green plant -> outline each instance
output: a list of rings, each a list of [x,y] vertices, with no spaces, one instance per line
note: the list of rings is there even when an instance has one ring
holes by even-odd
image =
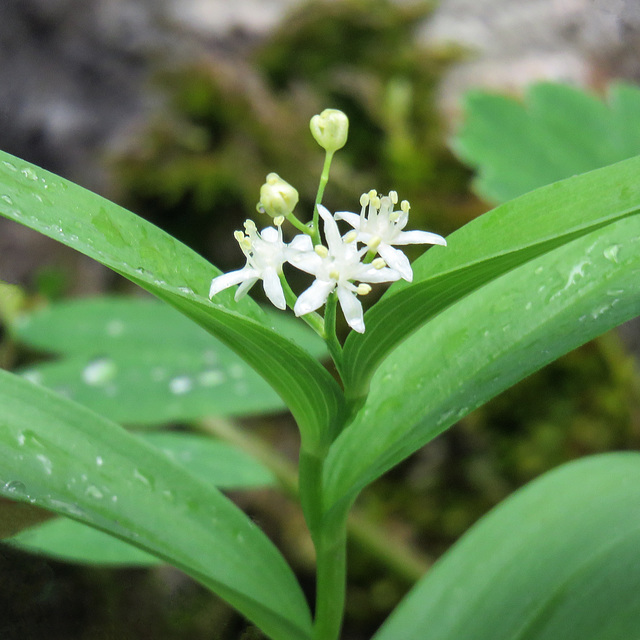
[[[339,636],[344,604],[347,516],[360,491],[460,418],[551,360],[640,313],[637,279],[640,270],[639,157],[541,188],[500,206],[447,238],[447,247],[435,247],[409,267],[392,245],[417,241],[444,244],[435,234],[402,235],[409,207],[394,211],[397,194],[382,198],[372,191],[361,197],[362,214],[337,213],[334,218],[321,204],[332,155],[345,140],[331,135],[331,112],[313,134],[328,152],[315,204],[308,224],[295,215],[296,198],[291,186],[270,174],[259,203],[275,225],[259,234],[253,222],[236,238],[247,257],[247,266],[226,276],[167,234],[97,195],[4,153],[0,161],[0,213],[75,248],[125,276],[193,320],[258,372],[290,409],[301,433],[299,497],[317,554],[317,598],[314,618],[288,564],[257,526],[195,470],[178,462],[185,445],[177,441],[158,445],[69,400],[9,372],[0,372],[0,495],[29,503],[91,526],[177,566],[220,595],[275,640],[334,640]],[[566,465],[514,495],[470,531],[413,590],[375,636],[375,640],[396,638],[630,638],[640,623],[640,605],[634,591],[640,579],[637,559],[640,458],[634,452],[600,456]],[[247,288],[262,279],[267,296],[278,307],[291,306],[324,340],[340,380],[336,378],[245,295]],[[82,361],[90,381],[107,386],[115,371],[117,349],[99,363]],[[298,297],[290,289],[282,266],[287,262],[315,276],[314,283]],[[364,316],[356,297],[369,291],[368,283],[397,280]],[[352,331],[341,344],[334,329],[339,301]],[[286,246],[281,227],[288,219],[301,233]],[[341,237],[336,220],[342,219],[354,228]],[[112,333],[123,334],[121,325],[111,325]],[[233,297],[227,287],[242,284]]]

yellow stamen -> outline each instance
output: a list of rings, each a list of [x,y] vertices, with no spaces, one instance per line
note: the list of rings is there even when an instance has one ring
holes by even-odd
[[[351,243],[356,240],[357,236],[358,235],[356,230],[355,229],[350,231],[344,236],[344,242],[348,244],[349,243]]]

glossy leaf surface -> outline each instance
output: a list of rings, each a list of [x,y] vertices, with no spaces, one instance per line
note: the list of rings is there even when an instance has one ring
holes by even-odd
[[[480,287],[437,315],[391,354],[378,369],[372,381],[371,392],[354,421],[333,444],[326,469],[327,506],[352,498],[358,490],[422,446],[466,414],[544,365],[615,326],[640,314],[640,216],[633,215],[573,240],[514,269]]]
[[[174,309],[154,299],[122,298],[82,299],[55,304],[21,317],[12,329],[16,339],[34,348],[64,355],[63,359],[36,364],[19,373],[64,395],[121,424],[136,425],[155,425],[180,420],[191,420],[208,416],[235,416],[283,409],[285,405],[273,389],[231,350]],[[324,343],[307,327],[281,314],[269,316],[284,334],[308,347],[319,356],[324,354]]]
[[[560,84],[541,83],[530,86],[522,102],[509,96],[480,91],[471,91],[466,96],[464,125],[454,138],[452,145],[457,154],[479,172],[473,186],[478,194],[493,203],[507,201],[539,187],[629,158],[640,153],[640,87],[621,83],[610,86],[606,102],[575,87]]]
[[[303,349],[271,329],[260,308],[247,297],[235,303],[231,291],[221,293],[214,304],[207,299],[211,278],[220,272],[200,256],[158,228],[120,207],[72,183],[0,151],[0,214],[41,232],[95,259],[169,303],[213,334],[237,353],[273,386],[293,413],[300,428],[304,447],[312,451],[328,439],[336,429],[343,403],[342,392],[328,372]]]
[[[544,187],[498,207],[468,224],[447,238],[448,247],[433,247],[414,263],[414,282],[410,284],[402,282],[395,283],[377,304],[365,314],[366,330],[364,334],[351,333],[346,340],[344,356],[347,393],[354,399],[361,398],[366,392],[370,378],[378,365],[393,349],[414,331],[454,303],[535,257],[550,253],[575,239],[640,211],[640,156],[615,165]]]
[[[145,441],[161,451],[170,459],[207,484],[220,488],[253,488],[275,483],[275,478],[267,469],[239,449],[204,436],[181,432],[154,432],[138,435]],[[131,566],[143,566],[160,563],[160,559],[92,527],[67,518],[58,518],[23,532],[11,539],[10,544],[25,550],[63,560],[88,564]]]
[[[0,371],[0,399],[2,427],[0,434],[0,495],[10,499],[30,503],[90,525],[143,549],[182,569],[225,599],[274,638],[292,640],[309,637],[310,620],[306,602],[293,574],[278,551],[249,518],[214,488],[195,477],[142,440],[81,406],[7,372]]]
[[[484,640],[626,640],[637,637],[640,626],[640,560],[637,553],[640,543],[640,456],[636,453],[615,453],[580,460],[548,473],[515,494],[482,519],[453,547],[411,591],[372,640],[458,640],[465,638]]]

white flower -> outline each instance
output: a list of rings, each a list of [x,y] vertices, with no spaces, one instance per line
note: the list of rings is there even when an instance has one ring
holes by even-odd
[[[259,279],[263,281],[263,286],[266,296],[277,308],[286,309],[286,303],[283,288],[279,277],[282,272],[282,267],[291,255],[301,250],[306,251],[311,248],[311,240],[306,236],[297,236],[290,245],[284,244],[281,226],[283,218],[275,218],[277,229],[273,227],[267,227],[261,233],[257,232],[256,225],[251,220],[247,220],[244,225],[246,234],[240,231],[235,232],[235,237],[247,259],[247,263],[242,269],[218,276],[212,280],[209,296],[211,298],[221,291],[233,285],[240,284],[235,294],[235,300],[242,298]]]
[[[299,253],[290,258],[290,263],[296,267],[315,276],[316,279],[309,288],[300,295],[294,307],[295,316],[305,315],[325,304],[330,293],[336,290],[339,302],[348,324],[357,332],[364,333],[363,308],[356,294],[364,295],[372,289],[366,283],[390,282],[399,279],[400,275],[397,271],[387,268],[383,260],[379,259],[365,265],[360,261],[368,249],[358,250],[355,242],[350,242],[341,237],[337,224],[330,212],[323,205],[318,205],[318,211],[324,222],[324,229],[327,246],[319,245],[313,250]],[[354,280],[362,284],[355,285]]]
[[[399,201],[396,191],[391,191],[388,196],[378,197],[377,192],[373,190],[361,196],[360,202],[362,207],[360,215],[350,212],[335,212],[336,219],[343,219],[357,231],[356,240],[365,244],[372,251],[376,251],[390,267],[400,273],[401,277],[411,283],[413,274],[408,257],[400,250],[395,248],[391,245],[424,244],[436,244],[446,246],[446,240],[438,234],[422,231],[403,231],[408,221],[409,203],[405,199],[401,204],[401,211],[393,211],[393,207]]]

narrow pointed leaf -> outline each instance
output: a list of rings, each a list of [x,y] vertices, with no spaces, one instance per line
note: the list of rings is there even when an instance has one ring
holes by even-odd
[[[154,432],[138,435],[145,441],[161,451],[171,460],[185,468],[189,473],[218,488],[253,488],[273,484],[275,479],[271,472],[244,452],[228,444],[208,437],[182,432]],[[98,565],[121,566],[145,566],[161,563],[160,559],[119,539],[79,522],[66,518],[58,518],[37,526],[33,526],[7,542],[24,550],[71,562]]]
[[[354,420],[333,444],[326,467],[327,506],[352,499],[358,490],[425,444],[464,415],[544,365],[611,328],[640,314],[640,215],[633,215],[573,240],[510,271],[472,292],[436,316],[392,353],[379,368],[372,381],[371,392]]]
[[[366,395],[370,378],[381,361],[400,343],[418,328],[458,300],[480,289],[490,281],[536,257],[552,251],[570,241],[636,213],[640,208],[640,156],[615,165],[544,187],[498,207],[461,228],[449,237],[447,247],[433,247],[414,263],[414,282],[410,284],[402,282],[395,283],[377,304],[365,314],[366,332],[362,334],[351,333],[346,340],[344,353],[344,373],[346,393],[356,401]]]
[[[170,304],[205,328],[236,352],[271,384],[294,414],[301,431],[303,446],[312,450],[334,430],[343,406],[341,390],[327,371],[303,349],[270,328],[258,306],[247,298],[234,303],[230,290],[219,295],[214,304],[207,299],[211,278],[220,272],[200,256],[158,228],[120,207],[72,183],[0,151],[0,214],[41,232],[97,260]]]
[[[182,569],[224,598],[273,638],[294,640],[309,637],[310,621],[305,600],[292,572],[274,546],[247,516],[215,489],[195,477],[145,442],[87,409],[7,372],[0,371],[0,495],[47,509],[95,527],[151,553]]]
[[[640,456],[636,453],[617,453],[593,457],[568,464],[543,476],[512,496],[477,523],[429,572],[414,588],[372,640],[457,640],[464,638],[483,640],[626,640],[637,637],[640,626],[640,561],[637,553],[640,543]]]

